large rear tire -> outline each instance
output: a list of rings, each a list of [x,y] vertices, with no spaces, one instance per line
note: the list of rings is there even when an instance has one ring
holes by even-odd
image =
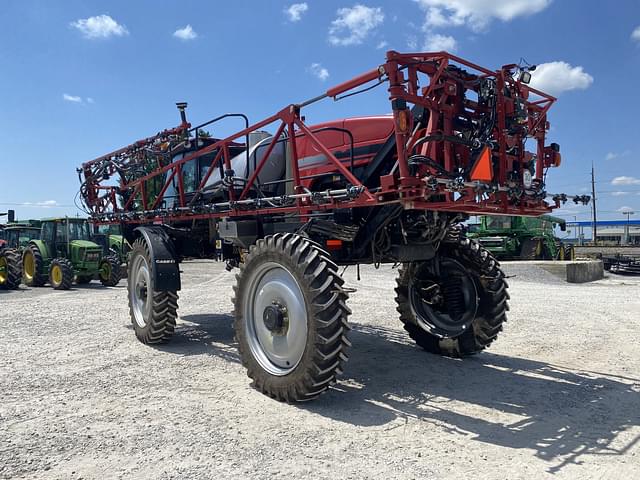
[[[543,244],[541,240],[537,238],[531,238],[523,241],[522,244],[520,256],[520,259],[527,260],[539,260],[543,259],[543,250],[544,252]]]
[[[328,389],[342,371],[343,364],[347,361],[346,349],[350,346],[347,336],[349,329],[347,318],[351,312],[346,305],[348,294],[342,287],[343,281],[328,253],[306,238],[293,234],[277,234],[259,240],[250,250],[236,277],[238,283],[234,288],[235,332],[243,365],[257,390],[280,401],[293,402],[312,400]]]
[[[22,270],[21,263],[21,256],[19,252],[13,249],[5,249],[0,252],[0,289],[17,289],[21,281]]]
[[[416,343],[429,352],[452,357],[461,357],[477,353],[488,347],[497,337],[505,321],[508,308],[508,286],[498,262],[474,240],[466,238],[458,229],[454,229],[439,250],[440,259],[436,269],[433,262],[416,262],[404,264],[400,271],[396,289],[397,309],[405,329]]]
[[[46,284],[47,278],[44,271],[43,258],[39,248],[34,244],[30,244],[25,249],[22,256],[23,272],[23,281],[27,286],[34,287],[40,287]]]
[[[103,258],[100,264],[99,277],[100,281],[103,286],[116,286],[120,281],[121,277],[120,273],[121,269],[121,265],[118,257],[114,256],[108,256]]]
[[[134,242],[129,263],[128,282],[128,294],[131,319],[136,336],[144,344],[160,344],[168,341],[175,331],[178,305],[178,295],[176,291],[169,291],[155,292],[152,272],[150,251],[144,239],[140,238]]]
[[[52,288],[56,290],[68,290],[71,288],[75,274],[74,273],[72,263],[68,260],[64,258],[57,258],[52,260],[49,269],[49,282]]]

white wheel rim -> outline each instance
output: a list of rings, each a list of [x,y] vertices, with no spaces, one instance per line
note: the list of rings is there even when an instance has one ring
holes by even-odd
[[[269,262],[259,266],[251,278],[247,289],[243,306],[245,319],[244,327],[248,344],[254,357],[263,369],[276,376],[284,376],[294,370],[301,360],[306,347],[308,330],[306,302],[299,284],[290,272],[277,263]],[[264,311],[275,306],[286,312],[283,327],[275,332],[265,326]]]

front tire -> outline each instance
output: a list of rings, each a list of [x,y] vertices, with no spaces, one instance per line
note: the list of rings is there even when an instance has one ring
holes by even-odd
[[[13,249],[4,249],[0,254],[0,289],[17,289],[21,281],[22,270],[21,263],[21,257],[19,252]]]
[[[51,261],[49,272],[49,282],[52,288],[56,290],[67,290],[71,288],[75,274],[74,275],[73,267],[70,261],[64,258],[57,258]]]
[[[508,286],[498,262],[474,240],[466,238],[460,231],[454,229],[440,249],[440,277],[429,275],[430,267],[427,262],[415,262],[403,265],[397,281],[396,294],[397,309],[405,329],[417,344],[431,353],[452,357],[461,357],[477,353],[488,347],[497,337],[505,321],[508,308]],[[427,273],[419,276],[426,267]]]
[[[121,277],[120,273],[121,269],[121,265],[119,259],[115,256],[108,256],[103,258],[100,264],[99,279],[103,286],[108,286],[112,287],[117,285],[120,281]]]
[[[134,242],[129,263],[128,282],[128,294],[131,319],[136,336],[144,344],[158,344],[167,342],[174,333],[176,324],[178,304],[178,295],[176,291],[155,292],[151,264],[151,255],[144,238],[139,238]]]
[[[348,295],[342,287],[344,282],[338,274],[338,268],[326,252],[306,238],[292,234],[277,234],[259,240],[252,246],[236,278],[238,283],[234,288],[235,321],[234,326],[241,359],[254,388],[267,395],[280,401],[293,402],[312,400],[328,389],[342,371],[343,364],[347,361],[346,350],[350,345],[346,335],[350,328],[347,321],[350,311],[346,305]]]

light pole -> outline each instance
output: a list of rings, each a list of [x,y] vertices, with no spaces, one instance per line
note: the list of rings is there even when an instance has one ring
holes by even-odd
[[[636,214],[635,213],[635,212],[630,210],[626,210],[622,212],[625,215],[627,215],[626,236],[626,242],[627,244],[631,244],[630,228],[630,215]]]

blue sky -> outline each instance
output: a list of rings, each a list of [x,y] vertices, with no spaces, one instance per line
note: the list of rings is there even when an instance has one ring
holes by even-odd
[[[189,101],[189,120],[199,122],[226,112],[245,112],[255,122],[290,103],[305,100],[382,62],[387,48],[402,51],[450,49],[469,60],[493,68],[525,58],[529,63],[546,65],[535,73],[533,81],[557,94],[559,100],[551,111],[551,140],[562,145],[563,167],[549,172],[548,191],[585,194],[589,185],[591,163],[596,166],[600,218],[624,218],[617,210],[627,206],[640,213],[640,178],[637,116],[640,106],[637,86],[640,76],[640,1],[601,2],[593,0],[447,0],[314,1],[298,2],[236,0],[232,2],[184,0],[178,1],[3,0],[0,21],[0,212],[14,207],[22,218],[76,213],[72,202],[79,186],[74,168],[88,160],[179,122],[175,101]],[[309,123],[348,116],[389,112],[382,90],[341,102],[325,101],[304,111]],[[589,220],[588,207],[567,206],[557,213],[569,219]],[[239,126],[231,122],[212,132],[215,136],[232,132]]]

